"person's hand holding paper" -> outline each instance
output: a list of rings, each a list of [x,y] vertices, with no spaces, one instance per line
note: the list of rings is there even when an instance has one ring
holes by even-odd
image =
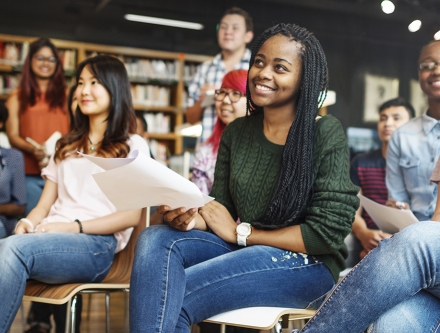
[[[201,193],[195,184],[151,158],[136,150],[130,154],[129,158],[101,158],[83,154],[82,155],[105,170],[104,172],[94,174],[93,177],[103,192],[119,211],[133,210],[149,206],[157,206],[166,205],[173,209],[181,207],[188,209],[202,206],[214,199]]]

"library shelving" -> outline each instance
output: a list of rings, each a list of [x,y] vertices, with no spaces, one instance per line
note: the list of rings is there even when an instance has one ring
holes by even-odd
[[[156,154],[164,156],[163,151],[165,151],[167,156],[183,154],[182,139],[180,133],[175,133],[174,128],[183,124],[186,101],[186,87],[199,63],[211,59],[211,56],[196,55],[119,46],[113,46],[55,39],[50,39],[59,50],[68,84],[73,84],[76,67],[79,63],[88,57],[98,54],[108,54],[116,57],[125,63],[130,78],[134,107],[137,112],[141,112],[148,124],[148,134],[153,147],[159,146],[162,152]],[[6,99],[8,94],[18,83],[22,65],[28,51],[29,43],[38,38],[37,37],[0,34],[0,99]]]

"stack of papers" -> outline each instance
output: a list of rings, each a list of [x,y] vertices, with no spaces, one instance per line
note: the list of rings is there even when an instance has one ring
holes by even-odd
[[[187,209],[201,207],[214,199],[201,193],[198,187],[193,183],[150,157],[134,149],[129,158],[102,158],[79,153],[86,158],[106,171],[92,175],[98,185],[107,197],[119,211],[133,210],[151,206],[167,205],[172,209],[183,207]]]
[[[379,228],[384,232],[392,234],[400,231],[406,227],[414,223],[418,222],[418,220],[412,212],[411,210],[402,209],[401,210],[383,205],[373,201],[360,194],[358,195],[362,206],[368,213]]]

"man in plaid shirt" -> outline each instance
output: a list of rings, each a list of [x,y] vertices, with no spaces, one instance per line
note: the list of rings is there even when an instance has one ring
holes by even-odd
[[[187,121],[192,124],[202,121],[202,126],[203,130],[198,142],[202,143],[210,137],[214,125],[217,118],[214,105],[210,105],[205,108],[201,105],[207,91],[220,88],[224,75],[231,70],[240,69],[248,70],[251,51],[245,47],[253,38],[253,24],[252,19],[247,12],[237,7],[233,7],[225,12],[218,27],[218,43],[222,51],[215,56],[213,60],[202,63],[198,68],[194,77],[188,88],[188,96],[186,116]]]

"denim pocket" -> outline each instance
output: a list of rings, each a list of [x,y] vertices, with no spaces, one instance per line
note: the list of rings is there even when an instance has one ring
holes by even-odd
[[[416,158],[404,157],[400,159],[399,164],[402,170],[403,175],[405,183],[407,188],[413,188],[418,186],[419,184],[419,172],[420,160]]]

